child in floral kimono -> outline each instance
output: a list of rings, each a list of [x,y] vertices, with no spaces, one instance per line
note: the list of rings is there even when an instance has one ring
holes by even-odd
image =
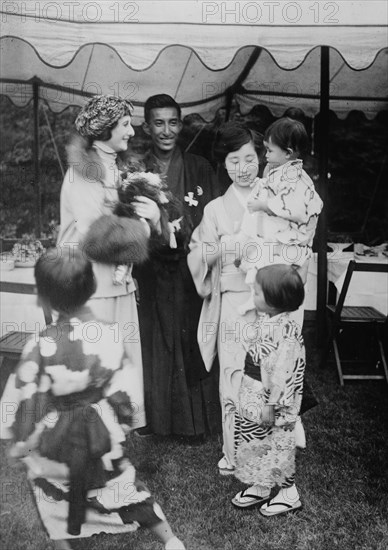
[[[235,414],[236,458],[235,476],[251,487],[238,493],[231,501],[236,507],[245,508],[260,505],[260,513],[267,517],[298,510],[302,507],[294,480],[295,476],[295,425],[301,405],[305,364],[305,350],[302,336],[298,326],[290,317],[290,312],[297,310],[304,299],[304,286],[296,267],[283,264],[272,264],[258,270],[254,286],[254,302],[259,316],[256,328],[256,340],[248,346],[244,372],[239,392],[239,403]]]
[[[96,290],[96,284],[91,264],[79,249],[70,250],[66,256],[64,249],[51,249],[39,259],[34,270],[39,300],[58,312],[58,320],[38,335],[34,335],[26,345],[16,372],[16,384],[20,389],[21,399],[13,427],[15,442],[10,452],[11,457],[22,459],[27,466],[30,479],[47,495],[58,501],[68,501],[67,531],[71,535],[80,535],[89,508],[103,515],[114,514],[124,524],[134,523],[152,530],[169,550],[183,550],[184,545],[173,533],[160,507],[154,500],[146,487],[136,479],[135,471],[127,456],[123,445],[135,410],[122,382],[124,347],[122,339],[113,325],[96,320],[86,303]]]
[[[257,269],[272,263],[282,263],[306,266],[312,252],[312,244],[323,203],[315,190],[313,182],[303,169],[303,163],[299,157],[307,147],[308,137],[304,126],[301,122],[288,118],[281,118],[268,127],[264,136],[264,144],[267,151],[266,156],[269,166],[268,176],[262,179],[257,177],[252,187],[251,196],[247,203],[248,211],[242,223],[241,231],[246,234],[249,245],[244,248],[245,252],[240,268],[247,272],[246,283],[253,285]],[[241,313],[254,308],[253,299],[241,306]]]

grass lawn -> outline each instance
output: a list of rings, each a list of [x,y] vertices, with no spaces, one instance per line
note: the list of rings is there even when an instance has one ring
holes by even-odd
[[[346,384],[345,389],[340,388],[333,364],[323,370],[319,369],[313,329],[309,326],[305,331],[308,360],[307,377],[320,402],[320,406],[306,413],[304,420],[308,440],[307,449],[298,455],[297,468],[297,483],[304,507],[298,514],[269,518],[261,517],[257,510],[243,511],[234,509],[229,500],[242,486],[233,477],[222,477],[217,474],[216,464],[221,455],[221,438],[215,435],[200,446],[193,446],[168,438],[131,439],[129,443],[138,475],[149,487],[164,510],[172,526],[189,550],[349,550],[386,550],[388,546],[388,388],[384,381],[364,381]],[[8,443],[1,442],[2,481],[1,510],[1,547],[5,550],[50,550],[54,547],[43,531],[26,483],[23,467],[8,464],[5,454]],[[134,534],[110,536],[100,535],[91,539],[80,539],[71,543],[73,550],[157,550],[163,548],[148,531],[140,530]]]

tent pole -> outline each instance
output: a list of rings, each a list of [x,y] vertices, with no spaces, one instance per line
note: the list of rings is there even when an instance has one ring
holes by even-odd
[[[324,204],[319,220],[317,234],[318,249],[317,304],[317,335],[318,345],[323,345],[326,339],[326,314],[327,292],[327,207],[328,159],[329,117],[329,100],[330,94],[329,87],[330,85],[329,46],[321,46],[321,55],[320,109],[319,118],[318,132],[319,162],[319,185],[318,190]]]
[[[40,178],[39,147],[39,81],[35,78],[33,81],[33,108],[34,130],[33,149],[34,171],[35,206],[36,210],[35,229],[36,237],[38,240],[41,236],[41,191]]]

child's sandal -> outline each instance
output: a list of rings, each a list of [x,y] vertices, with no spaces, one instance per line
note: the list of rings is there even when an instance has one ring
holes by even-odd
[[[291,504],[284,502],[277,502],[273,500],[263,505],[260,509],[260,513],[265,517],[269,517],[286,514],[286,513],[298,511],[302,509],[302,503],[298,500]],[[282,507],[279,509],[274,510],[277,507]]]

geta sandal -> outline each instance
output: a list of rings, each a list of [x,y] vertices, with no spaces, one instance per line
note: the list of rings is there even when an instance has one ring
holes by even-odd
[[[269,517],[281,515],[291,512],[295,512],[302,509],[302,503],[298,500],[291,504],[284,502],[275,502],[271,501],[263,505],[259,510],[262,515],[266,517]],[[280,506],[284,509],[276,511],[271,511],[271,507],[275,506]]]
[[[248,493],[249,489],[241,491],[235,495],[235,497],[231,499],[233,505],[238,508],[249,508],[264,504],[268,502],[270,498],[270,495],[264,497]],[[242,500],[245,499],[245,501]]]

